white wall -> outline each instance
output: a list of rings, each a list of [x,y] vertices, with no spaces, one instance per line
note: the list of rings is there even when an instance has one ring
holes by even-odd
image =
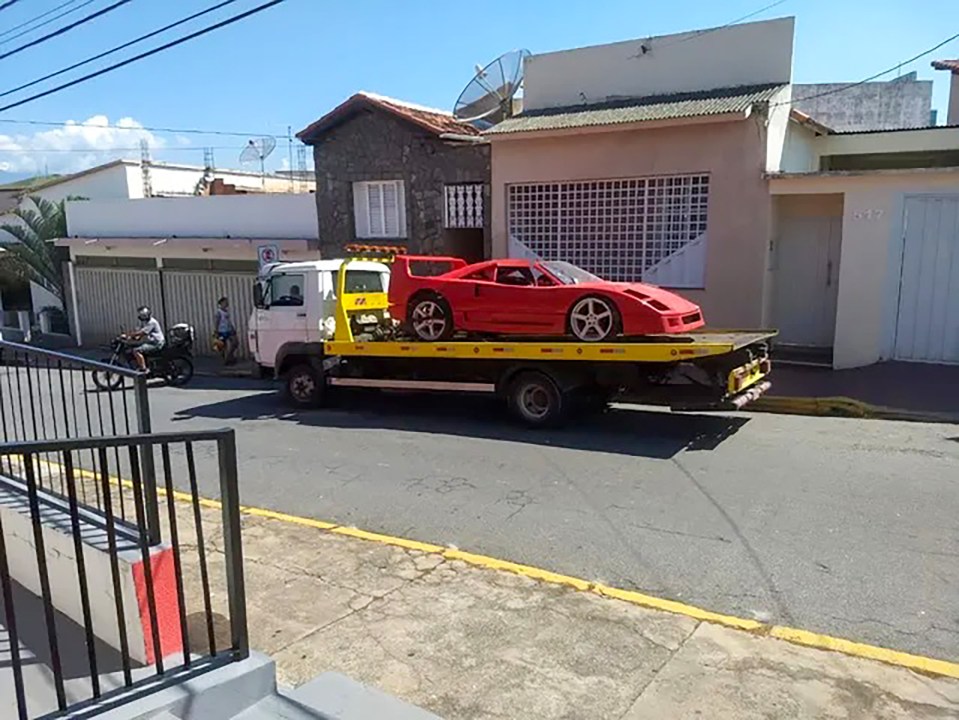
[[[791,77],[794,19],[790,17],[763,22],[740,24],[707,32],[697,31],[536,55],[526,61],[524,87],[524,110],[532,110],[600,102],[611,98],[636,97],[758,84],[790,83]]]
[[[67,203],[67,224],[69,236],[94,238],[125,237],[227,237],[271,239],[317,239],[317,229],[315,197],[311,194],[264,194],[221,196],[137,199],[131,200],[101,200]]]
[[[769,172],[802,173],[817,172],[819,168],[820,150],[820,138],[812,131],[796,122],[789,122],[784,133],[784,142],[779,167],[775,169],[770,169]]]
[[[192,195],[204,172],[202,168],[192,168],[180,166],[168,166],[160,164],[153,164],[150,170],[151,185],[154,195]],[[239,189],[258,191],[265,190],[271,192],[291,192],[290,178],[261,177],[258,173],[245,173],[238,171],[214,170],[213,177],[234,185]],[[130,197],[142,199],[142,170],[138,165],[130,168],[131,174],[135,174],[135,182],[130,185],[134,192]]]
[[[855,176],[831,176],[773,179],[769,185],[773,194],[844,194],[844,204],[834,356],[834,365],[837,369],[866,366],[891,357],[897,305],[902,243],[904,198],[909,194],[959,192],[959,172],[910,172],[874,173]]]
[[[787,85],[770,98],[766,132],[766,172],[778,172],[782,165],[788,127],[792,124],[790,120],[790,103],[792,95],[792,85]]]
[[[49,200],[58,202],[69,197],[81,197],[93,199],[110,198],[128,198],[130,191],[127,175],[127,166],[118,164],[100,171],[62,182],[29,194],[43,197]]]

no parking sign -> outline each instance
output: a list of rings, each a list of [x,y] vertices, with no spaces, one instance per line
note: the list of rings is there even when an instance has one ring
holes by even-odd
[[[257,247],[259,267],[262,270],[264,266],[273,263],[278,262],[279,258],[279,249],[277,245],[273,244],[261,245]]]

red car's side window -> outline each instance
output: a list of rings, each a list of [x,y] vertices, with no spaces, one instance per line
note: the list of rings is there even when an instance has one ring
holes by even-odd
[[[498,269],[496,275],[496,282],[499,284],[515,286],[531,286],[535,284],[532,273],[529,268],[506,267]]]

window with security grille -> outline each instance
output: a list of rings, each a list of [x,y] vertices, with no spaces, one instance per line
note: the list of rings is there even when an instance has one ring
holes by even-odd
[[[704,287],[709,176],[704,174],[662,177],[519,184],[508,185],[508,225],[511,256],[524,255],[550,260],[566,260],[609,281],[643,281],[673,287]]]

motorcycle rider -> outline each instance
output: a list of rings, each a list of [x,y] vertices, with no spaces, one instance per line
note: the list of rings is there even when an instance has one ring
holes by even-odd
[[[152,312],[148,306],[141,306],[137,311],[137,315],[140,322],[138,329],[126,335],[127,342],[136,343],[130,350],[139,369],[142,373],[147,371],[145,354],[158,352],[163,348],[165,341],[163,330],[158,320],[152,316]]]

